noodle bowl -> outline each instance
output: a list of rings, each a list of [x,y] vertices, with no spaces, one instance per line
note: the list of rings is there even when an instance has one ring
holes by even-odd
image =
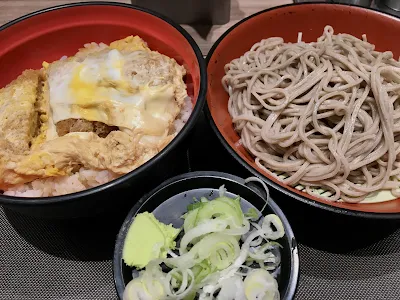
[[[227,64],[222,82],[229,95],[228,109],[243,146],[254,156],[256,164],[264,171],[282,176],[284,183],[304,189],[308,193],[315,195],[315,190],[322,189],[325,197],[332,201],[360,202],[373,193],[389,189],[394,197],[400,196],[400,121],[400,63],[394,59],[391,52],[377,52],[364,35],[361,40],[349,34],[334,34],[333,27],[326,26],[322,36],[312,43],[302,42],[300,33],[297,43],[285,43],[282,38],[274,37],[260,41],[241,57]]]

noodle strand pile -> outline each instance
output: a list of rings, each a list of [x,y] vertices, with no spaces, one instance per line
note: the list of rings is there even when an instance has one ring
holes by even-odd
[[[229,95],[228,109],[243,145],[255,158],[255,163],[264,171],[278,175],[285,174],[284,183],[293,186],[302,185],[308,193],[315,195],[314,189],[330,190],[329,199],[335,201],[360,202],[372,193],[382,190],[391,190],[394,196],[400,196],[400,62],[394,60],[391,52],[379,52],[374,50],[374,45],[368,43],[365,35],[360,39],[348,34],[334,34],[332,26],[326,26],[322,36],[314,43],[301,42],[301,33],[297,43],[285,43],[282,38],[272,37],[255,44],[247,53],[226,65],[222,82]]]

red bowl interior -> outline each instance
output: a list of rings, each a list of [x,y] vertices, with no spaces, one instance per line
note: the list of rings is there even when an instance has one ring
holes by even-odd
[[[149,13],[124,6],[110,5],[83,5],[77,6],[60,8],[40,13],[9,26],[0,31],[0,64],[2,71],[0,78],[0,87],[3,87],[14,79],[28,68],[36,69],[40,68],[43,61],[51,62],[65,55],[74,55],[80,47],[89,42],[107,43],[133,35],[138,35],[146,41],[150,48],[175,59],[179,64],[183,64],[187,70],[186,83],[188,87],[188,93],[194,104],[200,91],[200,71],[197,59],[191,45],[179,31],[167,22]]]
[[[344,5],[322,4],[301,4],[281,7],[263,12],[252,17],[238,25],[223,38],[210,55],[207,69],[209,77],[207,95],[207,102],[212,117],[217,128],[231,148],[237,153],[244,162],[272,181],[292,192],[324,204],[346,209],[365,212],[384,213],[400,213],[400,199],[382,203],[366,204],[333,203],[310,195],[283,184],[275,178],[258,168],[250,155],[242,146],[238,146],[239,137],[232,125],[231,118],[227,110],[228,96],[222,86],[221,81],[224,74],[224,65],[232,60],[242,55],[251,48],[251,46],[262,39],[275,36],[283,37],[287,42],[296,42],[298,32],[302,32],[304,41],[315,41],[322,33],[325,26],[329,25],[333,26],[335,32],[348,33],[361,38],[361,34],[366,34],[369,42],[375,44],[377,50],[382,51],[391,50],[396,58],[400,56],[400,44],[396,37],[400,36],[400,20],[396,18],[371,10]]]

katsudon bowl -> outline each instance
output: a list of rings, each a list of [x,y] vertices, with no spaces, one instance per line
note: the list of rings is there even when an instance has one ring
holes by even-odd
[[[129,36],[138,36],[145,41],[147,47],[169,58],[174,59],[182,72],[180,81],[186,84],[187,97],[181,107],[179,117],[186,114],[181,120],[175,115],[174,131],[169,139],[159,152],[132,170],[112,178],[111,181],[76,192],[62,195],[53,195],[42,197],[24,197],[17,193],[8,193],[4,187],[0,197],[0,204],[7,208],[31,215],[47,217],[64,218],[86,216],[103,210],[108,207],[117,206],[119,201],[124,200],[132,202],[148,189],[164,180],[183,158],[181,150],[185,150],[185,142],[201,111],[205,100],[206,84],[206,70],[202,55],[196,43],[184,29],[167,18],[149,10],[127,4],[106,2],[90,2],[61,5],[32,13],[10,22],[0,27],[0,64],[2,72],[0,79],[0,88],[4,87],[14,80],[25,70],[46,68],[47,64],[76,54],[78,49],[105,46],[116,40],[121,40]],[[15,120],[13,127],[24,126],[24,120]],[[85,147],[81,147],[78,152],[85,153]],[[3,140],[7,132],[3,131]],[[173,99],[178,99],[175,92]],[[26,165],[30,167],[33,160]],[[129,196],[126,187],[130,188]],[[71,146],[66,142],[65,147]],[[132,76],[137,74],[132,71]],[[112,149],[118,154],[118,150]],[[0,99],[0,103],[5,99]]]

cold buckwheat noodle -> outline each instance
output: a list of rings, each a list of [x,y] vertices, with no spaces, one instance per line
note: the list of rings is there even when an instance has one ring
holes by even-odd
[[[400,63],[393,59],[392,52],[377,52],[364,35],[361,40],[349,34],[334,34],[332,26],[326,26],[322,36],[312,43],[303,42],[299,33],[298,43],[286,43],[279,37],[268,38],[257,43],[245,54],[226,65],[222,82],[229,95],[228,109],[243,145],[255,158],[255,163],[266,172],[285,175],[284,183],[293,186],[302,185],[309,194],[315,195],[312,190],[321,189],[329,191],[329,199],[335,201],[360,202],[372,193],[382,190],[391,190],[394,196],[400,196]]]

